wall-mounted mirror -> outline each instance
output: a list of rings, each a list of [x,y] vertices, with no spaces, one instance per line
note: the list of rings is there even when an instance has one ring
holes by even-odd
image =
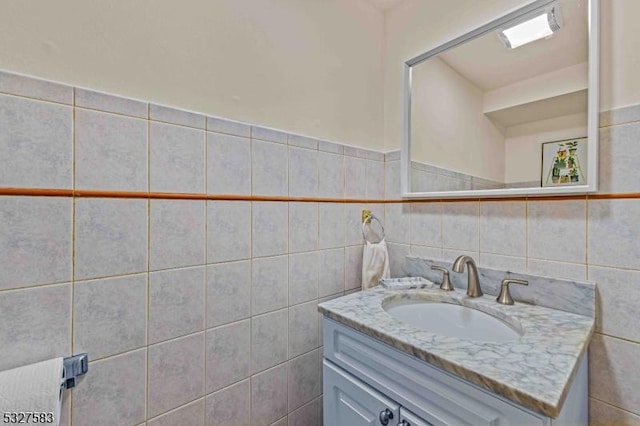
[[[405,133],[402,152],[402,188],[404,197],[489,197],[502,196],[587,193],[597,190],[598,120],[598,67],[599,63],[598,0],[538,0],[443,45],[405,62]]]

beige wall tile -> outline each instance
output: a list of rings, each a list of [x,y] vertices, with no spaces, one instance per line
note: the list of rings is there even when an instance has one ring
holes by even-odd
[[[323,297],[335,294],[339,292],[343,292],[345,288],[345,252],[344,248],[332,250],[327,250],[319,252],[320,259],[319,262],[319,270],[318,293],[319,297]]]
[[[367,160],[365,159],[352,157],[345,154],[344,160],[345,162],[345,197],[350,198],[366,198],[367,182]]]
[[[75,279],[86,279],[140,272],[147,270],[147,249],[148,243],[147,230],[148,200],[120,199],[76,199],[75,204],[75,246],[74,273]]]
[[[251,202],[217,201],[207,201],[207,262],[211,263],[247,259],[251,258]]]
[[[390,274],[393,278],[406,276],[405,263],[406,256],[410,255],[410,247],[408,244],[404,244],[388,243],[387,247],[389,255],[390,269]]]
[[[74,286],[74,314],[73,318],[74,352],[79,353],[86,352],[90,354],[91,359],[98,359],[139,348],[147,344],[147,274],[141,274],[114,278],[101,279],[90,281],[76,282]]]
[[[73,104],[74,88],[70,86],[50,81],[4,71],[0,71],[0,92],[14,95],[27,97],[72,105]]]
[[[439,247],[430,247],[418,245],[411,245],[411,256],[423,257],[429,259],[442,259],[442,249]]]
[[[589,270],[589,280],[597,283],[597,307],[596,324],[597,330],[608,335],[640,342],[640,329],[637,324],[640,313],[640,271],[623,270],[591,266]]]
[[[637,363],[640,358],[640,344],[596,334],[591,343],[589,353],[589,396],[634,413],[640,413],[640,396],[636,390],[640,388],[640,371],[637,367]]]
[[[79,107],[98,110],[106,112],[116,113],[144,119],[148,118],[148,112],[149,106],[147,102],[141,101],[83,88],[75,88],[75,105]]]
[[[178,407],[188,402],[204,396],[204,333],[199,333],[149,347],[148,398],[147,416],[153,417]]]
[[[587,280],[587,265],[574,263],[560,262],[554,262],[554,261],[529,258],[527,262],[527,272],[531,274],[557,278],[560,278],[574,280]]]
[[[207,266],[207,327],[213,327],[250,317],[251,313],[251,261],[241,261],[211,265]]]
[[[289,253],[293,253],[306,251],[317,250],[318,246],[318,203],[312,202],[308,203],[298,202],[291,202],[289,205]]]
[[[618,193],[636,192],[640,191],[640,175],[636,172],[640,161],[640,149],[638,149],[638,141],[640,137],[640,123],[633,123],[600,129],[599,169],[599,175],[598,188],[599,192]]]
[[[404,204],[394,204],[385,204],[385,222],[386,240],[387,242],[409,244],[411,240],[411,205],[403,203]]]
[[[251,195],[251,142],[249,138],[235,136],[217,133],[207,132],[207,192],[210,194],[226,194]]]
[[[87,374],[73,391],[73,400],[72,409],[74,426],[112,426],[116,424],[135,425],[145,421],[145,408],[147,357],[146,348],[102,360],[89,363],[90,374]]]
[[[491,254],[481,252],[478,259],[476,259],[478,265],[484,267],[514,272],[527,272],[527,259],[524,257],[516,257]]]
[[[240,426],[250,426],[251,422],[251,384],[250,380],[245,380],[214,393],[210,395],[206,398],[206,407],[205,426],[229,425]]]
[[[289,255],[289,305],[293,305],[309,301],[313,299],[317,299],[318,294],[319,261],[320,257],[319,252],[310,252],[306,253],[293,254]]]
[[[289,308],[288,323],[289,336],[288,341],[289,346],[288,357],[291,358],[295,357],[319,347],[318,335],[317,304],[316,300],[309,302],[293,306]]]
[[[586,263],[586,201],[537,201],[528,203],[528,217],[527,228],[528,242],[527,253],[529,257],[563,262]]]
[[[345,234],[345,245],[350,246],[352,245],[363,244],[363,237],[362,210],[369,209],[366,204],[356,203],[347,203],[344,206],[345,226],[344,224]],[[379,226],[376,224],[375,230],[380,230]],[[375,238],[372,234],[369,238]],[[369,235],[369,230],[367,230],[367,235]],[[382,216],[384,216],[383,212]]]
[[[620,409],[593,398],[589,398],[589,426],[640,426],[640,416]]]
[[[252,126],[252,131],[251,138],[256,139],[284,144],[287,144],[288,134],[280,131],[264,127],[258,126]]]
[[[290,146],[288,149],[289,163],[289,196],[313,197],[317,197],[318,187],[318,152],[315,150]]]
[[[289,421],[289,426],[323,426],[320,418],[321,406],[321,399],[318,398],[290,413],[288,421]]]
[[[71,284],[62,284],[29,289],[12,290],[0,292],[0,315],[2,327],[0,327],[0,345],[2,352],[0,359],[0,371],[56,357],[68,356],[71,349]]]
[[[400,168],[400,161],[391,161],[385,163],[385,199],[396,199],[400,198],[401,191]]]
[[[288,195],[288,159],[287,146],[276,143],[262,141],[254,139],[252,141],[252,194],[257,195],[284,196]]]
[[[150,191],[155,192],[188,193],[205,193],[206,174],[205,169],[205,131],[163,123],[151,122],[149,139],[150,165]]]
[[[2,196],[0,200],[0,267],[0,290],[42,284],[70,281],[72,269],[72,200],[62,198],[22,197]]]
[[[206,120],[204,115],[189,111],[178,109],[171,107],[151,103],[149,111],[151,121],[152,120],[175,124],[179,125],[192,127],[200,129],[205,129]]]
[[[226,120],[221,118],[209,116],[207,118],[207,130],[209,131],[245,137],[251,137],[251,126],[245,123],[230,120]]]
[[[205,266],[196,267],[153,272],[149,274],[149,323],[148,328],[149,344],[155,343],[204,330],[205,322]]]
[[[327,249],[341,247],[345,246],[345,213],[344,204],[336,203],[320,203],[318,216],[319,220],[319,228],[318,247],[321,249]]]
[[[288,287],[288,256],[278,256],[280,257],[258,258],[252,260],[252,313],[256,315],[282,308],[287,307]]]
[[[366,197],[369,199],[384,199],[384,194],[385,166],[384,162],[380,161],[367,160],[366,175]]]
[[[323,151],[342,155],[344,154],[344,145],[339,144],[328,141],[320,140],[318,142],[318,147],[319,151]]]
[[[266,426],[281,418],[287,414],[287,364],[285,363],[251,377],[251,404],[252,426]]]
[[[147,426],[204,426],[205,401],[203,398],[192,403],[180,407],[175,410],[151,420],[147,422]]]
[[[213,392],[250,376],[251,372],[251,323],[248,319],[206,331],[206,393]]]
[[[0,166],[0,187],[60,188],[65,189],[72,189],[73,147],[73,136],[72,109],[67,106],[9,96],[0,95]],[[2,79],[0,75],[0,86]]]
[[[75,189],[99,190],[148,191],[148,122],[144,120],[106,113],[81,109],[75,109]]]
[[[293,146],[310,149],[318,150],[318,141],[312,138],[298,135],[289,134],[287,142],[289,146]]]
[[[443,217],[442,221],[443,243],[443,248],[472,251],[479,251],[479,203],[475,202],[452,202],[450,203],[443,203]]]
[[[345,290],[359,289],[362,285],[363,252],[363,245],[358,245],[345,248]]]
[[[589,265],[617,267],[640,270],[640,244],[638,244],[637,236],[640,229],[640,223],[638,219],[640,215],[640,200],[636,199],[629,200],[599,200],[589,201],[588,243],[589,251]]]
[[[288,340],[288,310],[284,309],[263,315],[253,317],[251,321],[251,330],[252,336],[251,341],[252,371],[254,374],[264,370],[270,368],[287,360]]]
[[[345,169],[344,156],[326,152],[319,152],[318,155],[318,187],[318,197],[343,198],[345,194]]]
[[[288,208],[287,203],[279,202],[252,202],[252,208],[253,212],[252,217],[252,257],[270,256],[286,254],[288,249]]]
[[[149,266],[150,270],[156,270],[205,264],[205,201],[171,200],[150,200],[150,223]]]
[[[410,231],[410,243],[425,246],[442,247],[442,205],[438,202],[433,203],[417,203],[411,204]],[[403,220],[407,220],[405,217]]]
[[[288,366],[289,370],[288,375],[289,401],[288,403],[289,411],[293,411],[308,402],[319,396],[320,392],[321,372],[318,360],[319,354],[319,350],[315,350],[293,359],[288,362]]]
[[[480,205],[480,251],[488,253],[512,256],[517,257],[524,257],[526,254],[526,202],[482,202]]]

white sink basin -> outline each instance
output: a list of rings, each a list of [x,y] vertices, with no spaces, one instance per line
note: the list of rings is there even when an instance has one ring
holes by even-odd
[[[463,306],[446,303],[415,301],[404,301],[399,303],[394,303],[384,307],[388,314],[394,318],[422,330],[441,335],[463,339],[488,342],[503,342],[516,340],[520,338],[521,334],[513,328],[497,318],[478,310]]]

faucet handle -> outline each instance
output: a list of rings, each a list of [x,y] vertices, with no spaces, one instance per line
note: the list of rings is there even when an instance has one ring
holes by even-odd
[[[521,285],[528,285],[528,281],[524,280],[516,279],[502,279],[502,285],[500,293],[496,300],[498,303],[506,305],[513,305],[514,301],[510,294],[509,289],[509,284],[513,283]]]
[[[437,266],[431,266],[431,269],[436,270],[442,271],[443,273],[443,278],[440,287],[441,290],[446,291],[453,291],[454,289],[450,281],[449,275],[449,271],[445,268]]]

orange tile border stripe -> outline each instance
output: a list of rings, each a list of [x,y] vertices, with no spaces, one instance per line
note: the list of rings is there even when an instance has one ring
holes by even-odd
[[[474,197],[454,198],[402,199],[376,199],[305,197],[246,195],[222,194],[167,193],[157,192],[137,192],[93,190],[50,189],[46,188],[0,188],[0,196],[28,196],[51,197],[102,198],[149,199],[190,200],[225,201],[261,201],[284,202],[311,202],[357,204],[386,204],[409,203],[442,202],[503,202],[526,201],[555,201],[578,200],[629,199],[640,199],[640,193],[618,193],[604,194],[531,197],[522,196],[499,198],[492,197],[484,198]]]
[[[77,190],[33,188],[0,188],[0,196],[29,196],[52,197],[100,198],[150,199],[198,200],[247,201],[303,202],[358,203],[360,204],[385,203],[390,200],[374,199],[348,199],[313,197],[268,196],[255,195],[217,194],[179,193],[147,192],[114,191],[100,190]]]

